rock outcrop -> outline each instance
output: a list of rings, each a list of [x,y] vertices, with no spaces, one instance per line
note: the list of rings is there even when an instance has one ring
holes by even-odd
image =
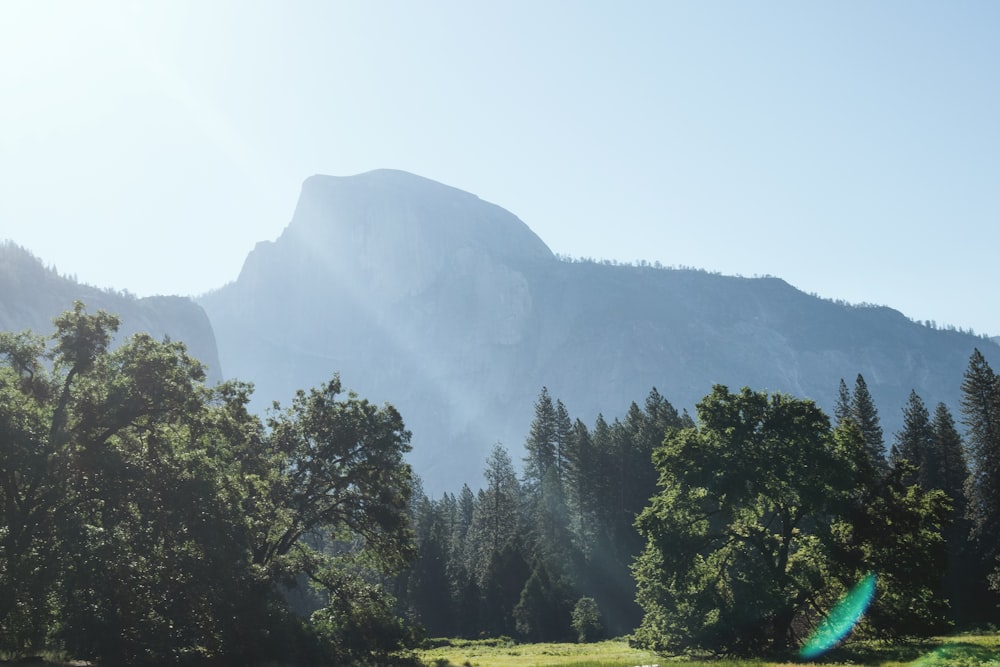
[[[199,299],[212,320],[226,374],[255,382],[258,409],[277,399],[286,404],[296,389],[314,386],[339,371],[345,386],[375,401],[394,403],[414,433],[412,460],[428,491],[456,490],[465,481],[477,484],[487,450],[499,439],[517,456],[533,415],[532,405],[543,384],[589,425],[599,412],[612,419],[655,387],[677,407],[689,409],[716,383],[793,393],[832,409],[839,381],[863,374],[880,410],[889,443],[909,391],[914,388],[930,406],[942,400],[957,412],[960,382],[972,348],[978,345],[993,363],[1000,362],[1000,349],[991,341],[957,332],[928,329],[889,308],[854,307],[808,296],[777,278],[745,279],[691,271],[562,261],[517,217],[470,194],[404,172],[378,171],[346,178],[315,176],[306,181],[291,223],[276,241],[258,244],[234,282]]]

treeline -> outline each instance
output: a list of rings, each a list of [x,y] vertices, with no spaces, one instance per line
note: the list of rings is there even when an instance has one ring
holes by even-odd
[[[9,657],[48,651],[107,664],[403,664],[420,636],[509,636],[528,641],[592,639],[629,634],[634,643],[666,654],[702,650],[737,654],[786,653],[802,644],[838,599],[860,581],[877,578],[876,594],[856,631],[884,640],[998,623],[1000,571],[1000,380],[976,349],[961,384],[963,435],[945,404],[930,410],[914,392],[904,409],[904,425],[888,447],[863,376],[842,384],[832,420],[808,400],[716,386],[697,406],[697,420],[677,411],[656,389],[610,424],[601,416],[589,428],[543,388],[520,463],[499,443],[484,464],[485,487],[428,499],[403,459],[411,438],[397,411],[342,392],[338,377],[260,418],[246,411],[252,386],[235,381],[207,388],[203,367],[178,343],[137,334],[113,351],[108,347],[118,319],[105,313],[88,314],[80,303],[55,320],[54,335],[0,333],[0,648]]]
[[[654,389],[642,408],[633,403],[624,418],[609,424],[600,416],[592,428],[570,417],[564,405],[543,389],[536,403],[521,477],[504,446],[496,445],[484,469],[486,488],[433,499],[416,492],[411,509],[417,545],[417,561],[394,585],[402,613],[432,636],[511,636],[536,642],[632,634],[639,645],[670,653],[696,648],[735,653],[779,652],[801,643],[838,598],[870,572],[879,576],[878,593],[859,631],[878,638],[917,636],[996,623],[1000,526],[1000,381],[976,349],[963,382],[962,420],[968,430],[964,440],[948,407],[939,403],[931,413],[915,392],[904,409],[904,426],[887,447],[876,407],[861,374],[851,388],[842,380],[832,420],[809,401],[717,387],[698,406],[698,423],[676,409]]]
[[[520,477],[506,449],[497,443],[483,469],[487,487],[473,492],[466,484],[457,495],[446,494],[436,501],[416,493],[412,511],[418,554],[412,569],[397,582],[397,595],[407,617],[422,625],[429,635],[470,637],[507,635],[527,640],[574,640],[582,634],[589,639],[602,633],[617,637],[634,629],[641,617],[629,566],[644,544],[632,524],[656,488],[656,472],[650,458],[668,430],[692,426],[693,422],[653,389],[642,408],[633,403],[623,419],[608,423],[600,416],[592,428],[571,418],[565,406],[543,389],[537,400]]]

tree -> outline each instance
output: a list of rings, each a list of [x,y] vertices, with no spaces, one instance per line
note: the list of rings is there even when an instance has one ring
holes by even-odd
[[[529,574],[528,566],[524,556],[521,535],[523,529],[521,488],[507,450],[497,442],[488,458],[484,472],[488,488],[481,491],[477,499],[469,532],[471,566],[474,570],[475,582],[482,596],[480,626],[494,635],[515,634],[513,610],[519,599],[520,591]]]
[[[596,452],[589,432],[585,424],[578,419],[574,422],[571,443],[571,466],[566,477],[566,494],[568,509],[570,513],[570,527],[575,543],[575,547],[584,557],[588,557],[596,538],[596,529],[599,495],[596,487],[598,483],[598,472]]]
[[[60,513],[65,510],[64,488],[48,463],[56,453],[47,435],[50,429],[52,410],[51,398],[58,389],[58,384],[51,380],[41,361],[45,347],[43,339],[27,334],[16,335],[3,333],[0,337],[0,354],[6,356],[6,364],[0,367],[0,512],[0,645],[5,651],[15,651],[43,645],[52,610],[44,602],[50,591],[51,581],[45,574],[55,569],[59,556],[51,547]]]
[[[847,386],[846,382],[841,378],[839,382],[838,395],[835,405],[834,412],[835,421],[838,426],[842,425],[846,420],[851,418],[852,412],[851,406],[852,402],[851,393]]]
[[[484,476],[488,485],[476,503],[470,529],[478,546],[475,559],[483,568],[490,554],[499,553],[503,548],[517,541],[520,520],[521,488],[508,452],[502,444],[496,443],[487,459]]]
[[[932,489],[934,470],[936,466],[934,446],[934,435],[930,421],[930,415],[922,400],[915,391],[911,391],[907,404],[903,411],[903,428],[896,436],[896,441],[892,448],[890,460],[894,467],[902,465],[904,461],[913,468],[903,473],[902,480],[907,485],[917,483],[924,489]]]
[[[855,422],[862,433],[868,454],[876,469],[883,473],[887,470],[884,440],[877,409],[862,375],[857,375],[851,406],[851,417]]]
[[[969,537],[970,525],[967,516],[967,503],[965,485],[968,475],[968,468],[963,441],[957,430],[953,416],[944,403],[937,403],[932,423],[933,443],[930,487],[942,490],[950,499],[952,506],[943,534],[947,547],[948,568],[942,586],[942,594],[951,601],[952,618],[961,626],[989,621],[993,604],[983,590],[982,581],[976,576],[979,569]]]
[[[453,528],[448,574],[451,588],[451,597],[454,601],[454,617],[456,621],[453,634],[466,637],[476,636],[479,626],[480,591],[476,577],[477,556],[472,538],[471,528],[476,511],[476,497],[467,484],[464,483],[457,499],[457,519]]]
[[[944,403],[937,403],[931,427],[933,444],[932,464],[929,468],[929,487],[943,490],[952,500],[955,518],[964,517],[966,504],[964,486],[968,476],[968,468],[962,439],[956,428],[951,412]]]
[[[943,531],[950,508],[950,501],[941,490],[924,490],[918,485],[904,479],[913,469],[907,464],[902,464],[885,474],[864,465],[854,467],[854,487],[848,491],[849,503],[844,514],[833,524],[829,570],[845,590],[872,572],[878,573],[878,595],[867,611],[857,631],[860,635],[886,640],[908,637],[923,637],[946,632],[950,627],[946,620],[947,604],[942,594],[942,583],[947,561]],[[837,435],[851,439],[852,425]],[[858,433],[857,442],[863,442]]]
[[[848,581],[861,568],[878,563],[893,579],[893,591],[921,608],[926,604],[924,579],[908,590],[906,578],[893,576],[911,564],[930,559],[943,502],[912,489],[905,501],[878,492],[881,477],[866,452],[867,444],[853,420],[833,431],[826,416],[811,402],[777,394],[771,396],[746,389],[735,395],[718,385],[698,406],[698,427],[671,431],[653,457],[659,473],[660,490],[636,522],[648,543],[632,569],[638,582],[638,600],[646,614],[634,636],[636,644],[662,653],[678,653],[692,647],[742,655],[785,650],[795,645],[848,584],[831,574],[839,571]],[[899,516],[906,532],[891,531],[884,544],[855,539],[856,529],[873,516],[864,506],[874,498],[885,499],[881,511]],[[885,554],[909,544],[903,569],[896,567]],[[927,535],[914,541],[917,527]]]
[[[407,511],[412,488],[412,471],[402,458],[409,449],[410,433],[405,429],[401,416],[391,405],[378,407],[352,393],[343,401],[340,379],[336,374],[332,380],[309,392],[299,391],[287,411],[275,413],[268,421],[270,431],[263,448],[266,458],[247,471],[256,475],[279,474],[279,482],[269,495],[254,496],[257,509],[270,519],[266,524],[258,524],[252,546],[254,564],[267,567],[296,548],[302,537],[318,529],[347,529],[361,538],[379,560],[390,566],[397,566],[411,557],[412,537]]]
[[[529,434],[525,442],[525,449],[526,453],[524,474],[526,485],[529,490],[537,488],[541,483],[550,467],[555,467],[557,462],[559,429],[557,418],[556,408],[546,387],[543,387],[535,403],[535,416],[531,424]]]
[[[835,504],[845,491],[843,480],[850,480],[849,470],[829,444],[829,421],[811,402],[744,390],[735,395],[720,385],[698,404],[699,427],[670,433],[655,456],[661,490],[636,521],[640,531],[647,539],[647,547],[633,569],[639,585],[638,599],[646,614],[635,636],[638,644],[660,652],[679,652],[696,646],[726,653],[753,654],[769,648],[784,649],[793,641],[793,623],[807,614],[808,604],[822,585],[824,555],[821,540],[803,531],[807,523],[830,526]]]
[[[966,440],[969,454],[970,473],[966,485],[967,511],[971,526],[971,536],[983,561],[983,566],[990,575],[990,589],[1000,592],[1000,499],[1000,381],[979,350],[975,349],[970,359],[961,387],[963,421],[967,428]]]
[[[575,435],[573,424],[567,409],[560,399],[556,399],[554,421],[555,431],[555,465],[557,476],[561,484],[565,483],[571,470],[574,466],[575,445],[574,441]]]
[[[971,460],[971,474],[968,481],[968,496],[974,536],[992,553],[996,550],[1000,528],[1000,381],[977,348],[972,355],[961,388],[963,393],[962,402],[963,421],[967,427],[967,439]]]
[[[581,643],[593,641],[602,635],[602,627],[599,609],[595,600],[590,597],[581,597],[576,603],[572,612],[571,624],[577,635],[577,641]]]
[[[235,662],[281,657],[283,662],[309,664],[336,653],[347,638],[327,625],[307,625],[293,616],[283,591],[305,577],[322,586],[333,611],[359,622],[387,598],[378,593],[378,573],[400,566],[412,554],[407,510],[411,479],[403,459],[410,437],[392,406],[376,407],[350,394],[344,401],[337,377],[317,390],[299,393],[289,410],[275,413],[266,425],[246,410],[251,388],[237,381],[206,388],[202,364],[188,356],[182,344],[138,334],[109,350],[118,319],[101,311],[91,316],[79,302],[59,319],[50,342],[27,334],[0,336],[0,502],[4,502],[0,531],[0,631],[5,650],[20,654],[55,644],[72,655],[114,664],[167,664],[204,659]],[[348,582],[371,591],[371,605],[335,607]],[[338,544],[339,555],[320,551],[316,543]],[[375,651],[397,640],[384,634]]]
[[[450,531],[447,523],[449,519],[447,507],[449,501],[447,493],[439,503],[435,503],[422,494],[414,509],[414,525],[418,555],[409,568],[406,577],[406,596],[413,614],[430,636],[448,636],[452,631],[454,605],[448,603],[451,599],[451,590],[448,568],[450,560]]]
[[[548,564],[544,559],[536,559],[535,564],[522,590],[517,604],[513,611],[518,634],[533,642],[546,641],[566,641],[570,628],[570,590],[561,573],[550,571]]]

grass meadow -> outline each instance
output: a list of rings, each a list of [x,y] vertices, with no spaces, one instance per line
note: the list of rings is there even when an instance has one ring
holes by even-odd
[[[629,667],[658,664],[662,667],[782,667],[807,664],[828,665],[862,665],[876,667],[1000,667],[1000,633],[943,636],[920,642],[891,645],[855,642],[833,650],[812,662],[802,661],[776,662],[771,661],[698,658],[669,658],[630,648],[625,640],[614,640],[585,644],[557,643],[517,644],[507,639],[473,640],[433,640],[430,647],[419,652],[420,659],[430,667]]]

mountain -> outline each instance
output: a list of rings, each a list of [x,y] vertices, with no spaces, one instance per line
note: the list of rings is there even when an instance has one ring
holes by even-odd
[[[223,377],[211,324],[202,308],[187,297],[161,296],[141,298],[84,285],[58,274],[55,270],[45,267],[42,262],[28,251],[10,242],[0,244],[0,331],[20,331],[28,329],[45,336],[53,332],[53,318],[65,311],[72,309],[74,301],[82,300],[90,313],[102,309],[120,316],[121,324],[115,340],[120,341],[136,332],[148,332],[159,340],[165,336],[185,342],[190,354],[206,364],[208,381],[215,384]]]
[[[478,483],[486,453],[499,439],[518,457],[533,414],[533,403],[543,385],[589,426],[600,411],[609,419],[624,413],[631,401],[641,402],[653,385],[679,409],[690,409],[716,383],[785,392],[812,399],[831,412],[841,377],[851,386],[861,372],[880,410],[888,446],[911,388],[931,406],[942,400],[957,413],[961,379],[973,348],[978,346],[993,364],[1000,364],[1000,347],[987,339],[918,325],[891,308],[850,306],[809,296],[776,278],[746,279],[693,271],[562,261],[516,216],[473,195],[405,172],[381,170],[350,177],[315,176],[305,181],[293,218],[277,241],[259,243],[249,255],[237,280],[200,298],[216,332],[222,364],[229,375],[255,382],[258,409],[277,399],[287,404],[296,389],[315,386],[339,371],[344,385],[375,401],[394,403],[413,432],[412,461],[428,491],[457,490],[463,482]]]

